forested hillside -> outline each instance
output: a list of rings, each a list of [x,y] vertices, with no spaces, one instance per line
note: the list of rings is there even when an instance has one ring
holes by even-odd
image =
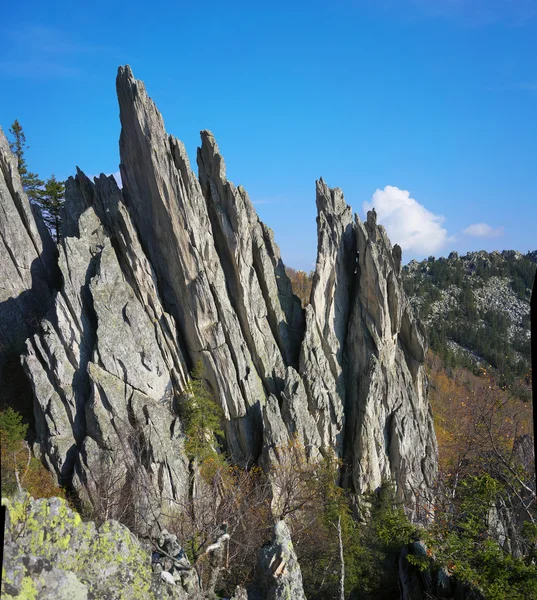
[[[424,536],[427,545],[447,568],[483,592],[485,598],[522,598],[534,596],[524,575],[520,579],[512,557],[523,557],[529,565],[537,549],[535,479],[532,420],[530,350],[530,296],[537,265],[537,251],[523,255],[515,251],[470,253],[462,257],[452,252],[448,258],[430,258],[420,263],[413,261],[403,269],[404,287],[415,310],[426,326],[430,347],[426,362],[429,385],[428,393],[433,413],[439,453],[439,471],[436,483],[435,523]],[[295,291],[306,305],[309,300],[313,274],[286,269]],[[482,506],[495,506],[487,515]],[[473,519],[464,519],[469,512]],[[503,550],[498,552],[497,540]]]
[[[430,347],[443,361],[446,367],[465,366],[477,373],[481,367],[491,366],[499,376],[502,383],[512,385],[518,381],[519,393],[527,396],[524,383],[529,384],[530,370],[530,296],[537,265],[537,250],[524,255],[515,251],[504,251],[500,253],[473,252],[460,257],[453,251],[447,259],[430,257],[420,263],[412,260],[403,270],[405,289],[417,313],[426,326]]]

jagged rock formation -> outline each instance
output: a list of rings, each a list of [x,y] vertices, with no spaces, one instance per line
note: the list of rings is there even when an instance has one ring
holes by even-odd
[[[255,600],[285,600],[289,598],[296,600],[305,600],[301,572],[293,546],[289,530],[284,521],[279,521],[275,525],[271,544],[264,547],[259,551],[258,566],[258,579],[249,591],[248,598]]]
[[[385,478],[397,482],[399,496],[408,502],[417,501],[432,484],[436,472],[437,448],[431,410],[426,397],[426,377],[423,365],[425,357],[425,333],[420,323],[414,320],[411,308],[405,297],[400,276],[401,270],[401,248],[396,245],[392,248],[384,228],[377,225],[375,211],[369,211],[365,224],[356,219],[358,262],[352,311],[347,336],[347,353],[349,364],[347,380],[347,420],[346,443],[347,458],[352,467],[352,481],[357,489],[376,489]]]
[[[112,178],[101,177],[92,183],[80,172],[67,183],[64,239],[58,251],[62,284],[38,334],[29,339],[24,365],[33,387],[40,451],[59,478],[72,483],[82,497],[95,504],[92,488],[102,464],[122,464],[127,481],[137,465],[152,499],[137,511],[147,515],[154,498],[180,498],[187,485],[187,462],[183,453],[181,426],[175,410],[193,365],[201,359],[208,384],[225,413],[225,442],[231,458],[242,463],[259,460],[266,465],[277,458],[276,448],[296,434],[312,460],[332,450],[352,467],[346,483],[360,493],[377,489],[384,477],[395,480],[400,496],[413,503],[416,494],[426,494],[436,469],[436,443],[425,391],[423,332],[411,313],[401,285],[401,249],[392,246],[372,212],[363,224],[345,203],[341,190],[328,188],[322,179],[317,183],[319,248],[310,305],[303,310],[293,292],[272,233],[258,218],[245,190],[228,182],[222,156],[211,133],[204,130],[198,156],[198,177],[192,171],[183,144],[166,133],[161,115],[129,67],[120,67],[117,82],[122,129],[120,138],[122,191]],[[12,205],[13,197],[2,190],[2,205]]]
[[[186,383],[187,369],[178,343],[174,320],[163,310],[152,269],[141,248],[115,180],[103,176],[93,184],[80,172],[68,181],[65,211],[70,217],[60,249],[59,266],[63,276],[63,285],[56,296],[54,306],[44,320],[39,334],[30,339],[24,363],[35,392],[35,412],[41,454],[61,481],[71,481],[82,497],[95,505],[99,478],[105,465],[113,465],[124,482],[133,482],[146,491],[144,504],[155,502],[155,494],[163,499],[183,498],[187,479],[187,462],[181,450],[180,424],[170,407]],[[146,518],[149,506],[136,507]]]
[[[354,283],[356,264],[356,242],[351,209],[346,205],[340,188],[330,189],[321,178],[316,184],[316,191],[318,238],[318,254],[311,294],[311,303],[306,308],[306,328],[300,356],[300,370],[307,392],[310,410],[314,418],[324,447],[332,447],[338,456],[342,456],[346,391],[345,382],[346,371],[344,354]]]
[[[0,381],[1,395],[9,396],[8,384],[14,386],[12,369],[17,369],[18,358],[23,351],[26,338],[35,331],[40,321],[50,304],[56,271],[54,267],[56,250],[49,234],[41,219],[36,218],[35,208],[31,206],[23,190],[17,168],[17,160],[10,150],[8,141],[0,128],[0,197],[2,201],[0,205]]]
[[[213,590],[201,592],[198,575],[175,538],[164,529],[151,543],[139,541],[124,525],[110,519],[98,526],[92,521],[83,522],[79,514],[72,510],[63,498],[52,498],[35,500],[23,492],[10,499],[2,498],[2,505],[6,507],[6,521],[3,551],[2,574],[2,599],[38,598],[45,600],[86,600],[92,598],[106,598],[112,600],[199,600],[216,597]],[[238,586],[233,598],[247,600],[268,600],[305,599],[300,568],[286,524],[282,520],[275,525],[272,543],[260,549],[258,577],[247,590]]]

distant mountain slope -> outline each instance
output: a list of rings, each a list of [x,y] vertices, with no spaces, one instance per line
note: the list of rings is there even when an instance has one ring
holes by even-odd
[[[430,257],[422,262],[412,261],[403,268],[404,286],[413,307],[427,328],[431,347],[444,361],[447,366],[461,365],[472,367],[484,363],[496,368],[502,377],[508,381],[526,376],[530,367],[530,302],[531,290],[537,267],[537,250],[523,255],[516,251],[507,250],[502,252],[471,252],[462,257],[453,251],[447,259]]]

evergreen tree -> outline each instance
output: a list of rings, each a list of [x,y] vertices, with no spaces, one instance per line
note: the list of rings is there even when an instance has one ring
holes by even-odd
[[[27,165],[24,155],[25,150],[29,147],[26,143],[26,138],[23,130],[18,120],[15,120],[9,130],[14,139],[10,144],[10,149],[18,157],[18,169],[22,184],[24,190],[31,202],[39,203],[42,193],[43,181],[39,179],[38,175],[29,171]]]
[[[223,436],[223,431],[221,426],[222,410],[215,400],[205,381],[203,364],[200,359],[191,374],[191,378],[187,390],[188,395],[182,405],[181,410],[186,439],[185,444],[185,449],[188,456],[201,462],[216,454],[215,446],[217,446],[215,436]]]
[[[42,195],[40,204],[43,210],[43,217],[49,228],[55,237],[57,245],[59,244],[61,237],[60,233],[61,229],[61,225],[60,212],[64,202],[65,185],[63,181],[58,181],[53,173],[45,184],[44,190]]]

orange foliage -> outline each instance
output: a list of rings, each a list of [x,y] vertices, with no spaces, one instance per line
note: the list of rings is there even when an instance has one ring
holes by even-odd
[[[532,436],[532,407],[513,395],[507,387],[501,387],[491,373],[482,368],[480,377],[461,367],[448,374],[437,356],[430,351],[427,360],[427,369],[429,380],[429,396],[433,411],[435,427],[439,449],[440,470],[448,477],[454,469],[459,469],[464,463],[470,469],[476,466],[475,458],[486,450],[485,445],[491,442],[491,435],[495,444],[509,453],[517,437],[527,434]]]
[[[28,471],[22,484],[29,494],[35,498],[43,498],[58,497],[65,498],[65,493],[63,489],[57,485],[53,476],[42,464],[37,458],[32,457]]]
[[[285,271],[291,282],[293,292],[301,301],[303,307],[309,304],[314,272],[312,270],[309,274],[301,270],[296,270],[286,266]]]
[[[33,498],[65,497],[64,490],[58,486],[53,476],[36,457],[32,456],[27,444],[23,439],[16,444],[15,452],[7,451],[5,447],[2,448],[2,457],[1,461],[3,476],[3,482],[12,482],[4,492],[15,491],[16,487],[15,480],[15,473],[19,474],[18,475],[21,487],[29,493]]]

